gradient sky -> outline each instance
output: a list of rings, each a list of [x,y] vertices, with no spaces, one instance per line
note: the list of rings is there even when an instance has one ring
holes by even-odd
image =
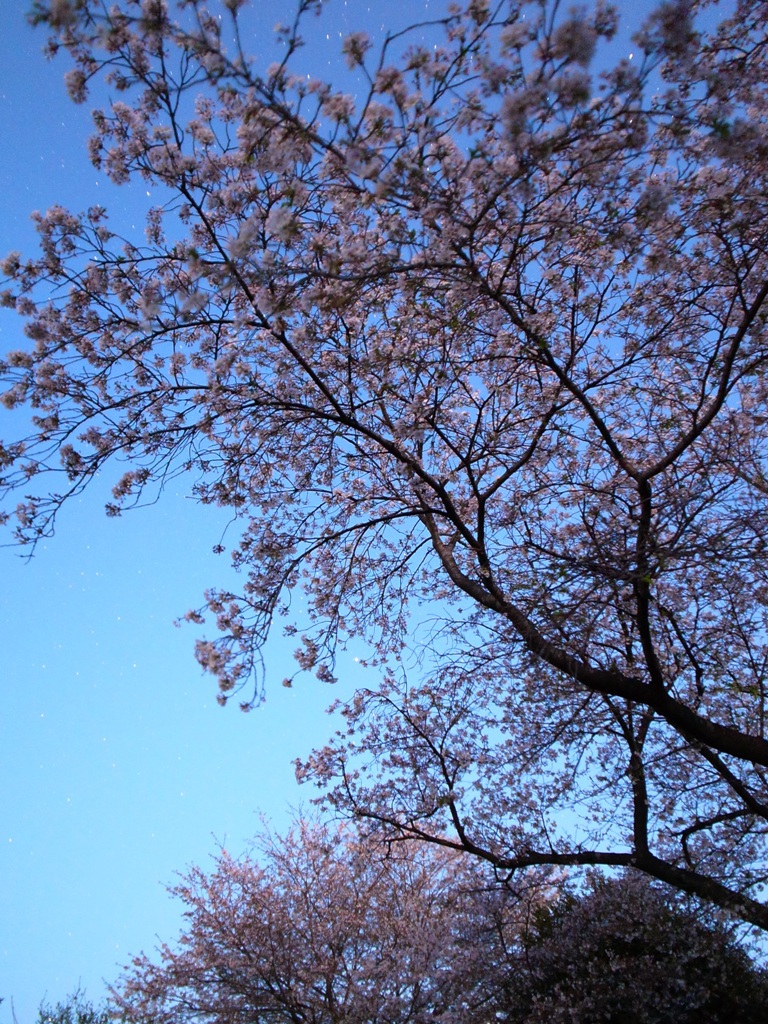
[[[93,491],[64,510],[55,539],[41,545],[30,563],[11,548],[0,548],[0,635],[3,657],[0,712],[0,998],[0,1024],[11,1024],[11,998],[19,1024],[33,1022],[41,999],[59,1000],[80,985],[96,1000],[129,956],[175,935],[180,919],[164,888],[185,865],[206,862],[221,842],[236,853],[258,829],[260,813],[282,828],[291,810],[317,794],[296,785],[291,762],[329,736],[333,726],[323,709],[362,675],[349,654],[342,685],[332,689],[307,678],[286,691],[279,682],[296,668],[291,656],[297,641],[272,644],[267,660],[267,704],[250,715],[215,704],[216,681],[203,675],[192,656],[195,628],[172,626],[175,618],[200,603],[206,586],[227,582],[227,559],[210,553],[227,521],[223,513],[199,507],[187,497],[182,480],[157,505],[110,520],[102,514],[110,483],[105,480],[101,495]],[[60,81],[68,65],[64,58],[48,63],[41,54],[45,34],[26,25],[24,0],[11,0],[14,10],[4,13],[0,52],[0,251],[34,251],[35,239],[28,214],[58,202],[78,210],[99,201],[142,233],[145,186],[114,189],[89,165],[84,144],[90,129],[89,108],[71,105]],[[326,19],[310,22],[314,46],[335,62],[347,6],[337,2]],[[0,351],[25,347],[20,321],[4,311],[0,323]],[[272,2],[258,5],[263,39],[287,7]],[[11,414],[0,408],[0,437],[8,431]]]
[[[236,855],[258,829],[260,813],[280,828],[290,819],[290,807],[309,802],[316,793],[295,783],[291,761],[329,737],[334,725],[323,712],[331,700],[368,679],[349,653],[334,690],[306,678],[288,691],[279,682],[294,669],[291,653],[296,643],[275,641],[267,652],[267,704],[250,715],[216,706],[214,679],[202,675],[192,656],[193,627],[173,628],[173,619],[199,603],[208,584],[227,584],[228,563],[210,553],[227,521],[219,511],[197,507],[179,480],[158,505],[108,520],[101,512],[111,481],[64,509],[55,538],[41,545],[30,563],[11,548],[0,548],[0,635],[3,658],[0,712],[0,998],[0,1024],[12,1023],[11,998],[19,1024],[31,1024],[42,998],[55,1002],[81,986],[96,1001],[130,956],[175,936],[181,918],[164,888],[185,865],[206,862],[222,842]],[[73,107],[61,86],[67,59],[47,63],[40,53],[45,34],[32,31],[24,20],[25,0],[9,0],[0,37],[0,253],[35,250],[29,212],[59,203],[79,210],[98,201],[142,235],[145,185],[114,189],[88,163],[84,145],[90,129],[89,107]],[[437,0],[389,0],[386,6],[358,0],[330,0],[325,16],[306,25],[311,73],[341,78],[340,36],[360,27],[377,33],[444,9]],[[274,22],[288,17],[287,0],[257,2],[254,51],[268,39]],[[26,345],[20,323],[4,310],[0,320],[0,352]],[[0,408],[0,438],[12,416]]]

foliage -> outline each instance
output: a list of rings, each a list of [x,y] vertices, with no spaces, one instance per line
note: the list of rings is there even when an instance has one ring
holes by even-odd
[[[692,910],[680,906],[636,874],[609,881],[595,880],[590,891],[578,898],[565,897],[536,909],[508,980],[507,1011],[498,1018],[512,1024],[551,1024],[583,1022],[593,1024],[692,1024],[704,1020],[711,1024],[759,1024],[764,1019],[768,992],[768,975],[756,968],[744,953],[720,928],[705,926]]]
[[[481,965],[486,943],[477,941],[478,907],[466,858],[422,850],[404,858],[399,850],[386,857],[349,833],[302,822],[284,839],[263,836],[259,855],[233,860],[223,851],[212,874],[193,868],[173,891],[185,904],[187,924],[176,950],[163,945],[159,965],[144,955],[136,959],[113,993],[117,1013],[130,1024],[181,1024],[192,1018],[213,1024],[270,1021],[360,1024],[420,1022],[485,1021],[489,984]]]
[[[723,931],[706,925],[636,874],[596,884],[584,895],[557,896],[556,886],[514,893],[483,874],[476,862],[457,853],[411,844],[388,852],[350,832],[302,822],[284,840],[264,835],[257,855],[234,860],[222,852],[212,873],[192,869],[173,891],[186,907],[186,926],[176,947],[162,946],[159,963],[144,955],[136,958],[113,992],[114,1013],[127,1024],[186,1024],[191,1019],[217,1024],[262,1021],[367,1024],[506,1022],[510,1024],[695,1024],[757,1024],[764,1019],[768,981]]]
[[[276,619],[300,636],[299,667],[332,681],[337,645],[352,636],[367,644],[384,681],[347,704],[349,731],[303,765],[337,806],[390,836],[415,836],[474,853],[505,873],[542,865],[631,866],[767,928],[765,839],[768,810],[766,715],[768,498],[766,384],[768,292],[767,17],[759,0],[737,0],[731,12],[697,0],[665,2],[634,40],[635,57],[610,65],[603,49],[617,30],[617,12],[605,4],[565,14],[555,2],[469,0],[430,24],[387,40],[380,55],[360,32],[344,42],[356,97],[302,72],[299,32],[317,0],[302,0],[295,24],[279,29],[283,61],[263,70],[247,54],[248,6],[233,0],[210,12],[200,0],[183,0],[172,13],[163,0],[37,0],[35,14],[74,61],[66,80],[76,102],[105,77],[115,98],[96,114],[91,159],[117,183],[143,177],[165,200],[147,214],[146,240],[118,238],[99,206],[79,215],[57,207],[37,216],[41,255],[7,257],[5,302],[28,318],[29,351],[12,352],[1,366],[6,407],[32,406],[32,432],[0,447],[2,489],[24,495],[15,512],[18,539],[32,543],[51,531],[60,503],[124,460],[110,512],[154,496],[174,473],[191,473],[197,499],[230,508],[242,531],[232,557],[244,576],[241,592],[207,595],[220,635],[198,644],[197,657],[219,680],[222,702],[238,691],[246,708],[260,695],[260,651]],[[296,587],[308,597],[309,617],[290,602]]]
[[[110,1024],[111,1018],[106,1007],[99,1007],[86,998],[85,993],[78,989],[70,996],[53,1006],[44,1001],[40,1006],[38,1012],[37,1024]]]

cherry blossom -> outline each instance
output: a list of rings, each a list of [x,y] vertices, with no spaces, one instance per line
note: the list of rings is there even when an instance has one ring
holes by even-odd
[[[528,911],[545,897],[528,893],[525,902],[496,892],[469,865],[466,858],[422,851],[384,853],[347,831],[301,822],[284,838],[262,835],[255,852],[235,860],[223,850],[212,873],[192,868],[171,891],[184,904],[186,925],[176,946],[162,945],[159,958],[136,956],[112,991],[115,1017],[134,1024],[185,1021],[193,1018],[214,1021],[293,1021],[407,1024],[411,1022],[485,1022],[498,1002],[501,988],[497,974],[506,960],[500,938]]]
[[[302,0],[295,20],[278,31],[284,59],[263,70],[246,52],[246,4],[38,0],[34,18],[52,31],[49,50],[69,53],[68,85],[75,101],[105,81],[112,101],[95,112],[90,157],[116,183],[143,179],[164,199],[147,212],[146,236],[121,239],[100,206],[78,214],[56,207],[36,216],[40,253],[7,257],[2,301],[27,318],[28,349],[1,363],[3,401],[15,424],[0,452],[4,514],[30,545],[52,532],[58,508],[99,474],[114,473],[113,514],[159,492],[176,473],[193,480],[196,499],[228,508],[241,530],[231,555],[243,581],[238,593],[209,591],[206,608],[219,634],[198,644],[198,659],[220,682],[220,699],[251,706],[261,693],[261,650],[273,628],[302,633],[298,667],[329,681],[339,676],[336,653],[350,637],[368,649],[373,681],[343,708],[349,730],[300,765],[336,807],[390,838],[413,837],[472,853],[505,873],[546,866],[632,866],[766,929],[768,578],[768,422],[766,385],[768,294],[768,44],[763,4],[664,3],[634,39],[633,55],[610,65],[605,45],[622,30],[615,10],[604,2],[572,14],[549,2],[471,2],[375,47],[356,33],[343,46],[358,85],[350,93],[312,78],[302,64],[301,30],[320,4]],[[33,413],[26,437],[17,425],[25,407]],[[295,613],[300,590],[310,621]]]
[[[721,926],[702,923],[694,909],[634,872],[607,882],[593,877],[583,892],[551,885],[513,890],[461,854],[414,845],[388,848],[362,840],[353,831],[302,821],[285,838],[262,833],[250,854],[235,859],[222,849],[212,871],[192,868],[171,891],[184,907],[184,925],[178,941],[134,958],[112,990],[112,1016],[128,1024],[171,1024],[196,1019],[213,1022],[267,1021],[354,1024],[468,1024],[499,1020],[514,1024],[600,1024],[628,1019],[638,1024],[758,1024],[764,1019],[767,978]]]

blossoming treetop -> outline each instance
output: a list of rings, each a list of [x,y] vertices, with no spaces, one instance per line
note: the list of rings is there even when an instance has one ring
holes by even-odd
[[[143,177],[164,195],[164,206],[147,211],[146,239],[117,237],[101,207],[79,215],[57,207],[38,217],[41,255],[7,257],[5,302],[28,318],[29,350],[10,353],[1,366],[5,405],[34,410],[30,435],[0,447],[2,489],[24,495],[14,514],[18,538],[28,544],[51,531],[60,504],[121,460],[130,466],[114,486],[114,514],[178,472],[192,474],[197,499],[230,508],[243,527],[233,560],[244,576],[241,593],[208,593],[220,635],[198,645],[198,658],[219,680],[222,702],[237,691],[249,705],[259,652],[276,618],[295,631],[290,593],[299,586],[312,606],[298,655],[300,667],[332,680],[336,646],[351,635],[368,644],[384,680],[346,707],[350,730],[305,764],[339,806],[386,830],[468,850],[506,871],[537,865],[630,865],[768,928],[768,908],[761,902],[768,814],[766,509],[768,244],[767,45],[763,4],[742,0],[718,22],[704,2],[665,3],[635,39],[636,55],[609,68],[599,54],[618,26],[609,6],[563,14],[556,3],[473,1],[375,51],[363,34],[349,36],[343,49],[361,85],[355,98],[301,73],[300,31],[318,2],[302,0],[294,27],[281,30],[285,60],[264,70],[247,56],[247,6],[224,0],[219,12],[186,0],[172,13],[161,0],[49,0],[34,9],[75,63],[66,76],[74,100],[85,101],[91,82],[104,77],[117,98],[95,116],[91,159],[117,183]],[[421,643],[422,677],[409,686],[397,667],[405,648]],[[436,618],[429,636],[414,634],[421,604]]]

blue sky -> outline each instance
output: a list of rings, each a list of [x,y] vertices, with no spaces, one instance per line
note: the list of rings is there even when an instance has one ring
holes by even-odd
[[[279,682],[295,668],[291,655],[296,641],[273,643],[267,660],[268,703],[249,716],[215,704],[215,680],[203,676],[192,656],[195,628],[174,629],[173,619],[199,603],[206,586],[227,582],[227,561],[210,553],[227,520],[214,509],[203,509],[187,498],[182,480],[156,505],[111,521],[102,514],[109,487],[106,480],[101,494],[92,491],[65,510],[55,538],[41,546],[32,562],[23,561],[14,548],[0,548],[0,633],[3,655],[0,713],[0,997],[0,1024],[11,1024],[11,997],[19,1024],[32,1021],[42,997],[55,1001],[81,985],[96,1000],[128,956],[176,934],[180,917],[163,889],[185,865],[205,862],[223,841],[236,853],[258,829],[260,813],[281,828],[294,808],[316,794],[295,784],[291,761],[327,738],[333,727],[323,710],[340,691],[307,679],[286,691]],[[29,214],[58,202],[76,209],[101,201],[141,233],[144,186],[115,190],[89,166],[84,146],[90,127],[89,108],[71,105],[61,83],[67,61],[46,62],[40,53],[45,37],[25,24],[23,0],[13,0],[14,11],[5,13],[0,50],[0,252],[35,249]],[[309,26],[323,33],[319,42],[335,54],[346,6],[338,3],[335,15]],[[0,320],[0,350],[24,347],[21,325],[7,312]],[[258,9],[270,29],[286,6],[269,3]],[[351,654],[344,674],[347,690],[357,676]],[[8,430],[10,414],[0,409],[0,437]]]
[[[194,628],[174,629],[173,620],[200,601],[207,585],[227,583],[227,561],[210,553],[226,521],[218,511],[195,506],[179,480],[157,505],[114,520],[103,516],[107,482],[64,510],[55,539],[42,544],[32,562],[23,561],[13,548],[0,548],[0,634],[3,656],[0,713],[0,997],[0,1024],[12,1024],[11,998],[19,1024],[33,1022],[40,1000],[56,1001],[80,986],[97,1001],[129,956],[175,936],[181,919],[164,888],[185,865],[205,862],[223,842],[236,854],[258,829],[260,813],[282,828],[295,808],[316,794],[295,784],[291,762],[328,738],[334,725],[323,712],[330,701],[368,679],[350,656],[340,667],[341,685],[333,690],[307,678],[288,691],[279,682],[293,671],[292,642],[274,641],[267,654],[267,704],[249,716],[215,705],[215,681],[202,675],[192,656]],[[141,234],[145,186],[114,189],[90,166],[84,149],[90,126],[89,107],[75,107],[67,100],[61,81],[67,61],[46,62],[40,52],[45,38],[25,24],[25,0],[11,0],[0,38],[0,252],[35,249],[29,213],[57,203],[79,209],[100,201]],[[382,30],[382,6],[355,0],[331,0],[324,18],[307,22],[312,73],[341,76],[340,36],[353,29]],[[394,27],[443,9],[435,0],[389,0],[385,27]],[[257,4],[260,41],[288,11],[285,0]],[[24,346],[21,324],[5,312],[0,320],[0,351]],[[11,414],[0,409],[0,438]]]

